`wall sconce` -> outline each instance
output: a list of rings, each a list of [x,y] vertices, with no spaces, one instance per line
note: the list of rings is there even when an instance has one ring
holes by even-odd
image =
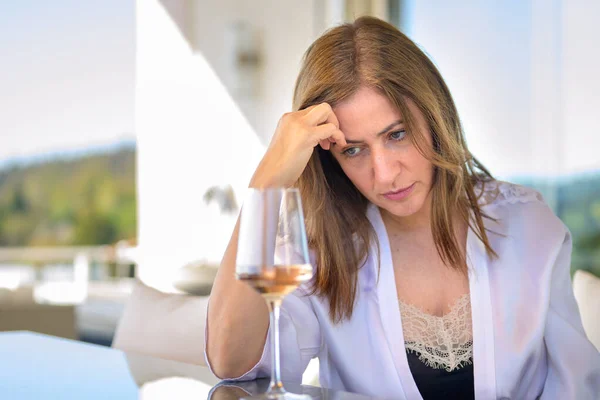
[[[232,56],[230,59],[232,66],[232,82],[231,89],[235,97],[258,97],[260,89],[260,81],[261,69],[263,62],[263,52],[262,47],[261,32],[256,28],[246,21],[238,21],[231,25],[230,32]]]

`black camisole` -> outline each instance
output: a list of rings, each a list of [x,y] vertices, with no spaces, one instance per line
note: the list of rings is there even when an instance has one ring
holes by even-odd
[[[407,351],[408,363],[415,382],[424,400],[470,400],[475,398],[474,393],[474,383],[473,366],[472,362],[459,368],[449,372],[444,369],[435,369],[428,366],[421,361],[416,353]]]

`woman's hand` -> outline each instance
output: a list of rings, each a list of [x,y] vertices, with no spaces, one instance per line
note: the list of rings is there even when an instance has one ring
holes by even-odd
[[[324,150],[329,150],[333,144],[340,146],[346,146],[345,138],[339,127],[339,123],[330,105],[326,103],[321,103],[296,112],[287,113],[283,115],[279,122],[268,149],[258,166],[250,183],[250,187],[260,188],[269,187],[291,187],[297,180],[305,168],[314,150],[315,146],[320,145]]]

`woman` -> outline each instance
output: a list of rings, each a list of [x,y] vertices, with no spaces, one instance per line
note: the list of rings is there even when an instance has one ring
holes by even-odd
[[[284,115],[265,155],[252,178],[251,187],[299,187],[305,207],[307,231],[316,269],[314,280],[285,299],[280,323],[283,379],[299,380],[311,357],[320,359],[320,381],[326,387],[385,398],[408,399],[433,398],[593,399],[600,393],[600,356],[585,336],[572,291],[569,273],[571,246],[570,233],[534,190],[497,181],[468,151],[454,102],[440,74],[423,52],[409,39],[392,26],[377,19],[365,17],[328,31],[308,49],[294,92],[294,112]],[[269,375],[268,310],[263,299],[245,284],[235,280],[236,227],[215,282],[208,311],[206,352],[209,365],[218,377],[232,379],[251,379]]]

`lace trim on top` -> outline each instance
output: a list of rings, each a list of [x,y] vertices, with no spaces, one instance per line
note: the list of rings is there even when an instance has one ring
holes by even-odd
[[[501,181],[491,181],[483,183],[478,183],[474,188],[475,193],[479,198],[479,204],[483,206],[494,203],[498,205],[503,204],[507,204],[524,203],[544,200],[541,194],[535,190],[527,187]],[[484,189],[482,194],[482,185]]]
[[[399,302],[406,350],[418,354],[419,360],[429,367],[437,369],[444,369],[449,372],[472,363],[473,346],[471,318],[471,306],[469,294],[465,294],[456,301],[450,312],[440,317],[428,314],[415,306],[401,301]]]

